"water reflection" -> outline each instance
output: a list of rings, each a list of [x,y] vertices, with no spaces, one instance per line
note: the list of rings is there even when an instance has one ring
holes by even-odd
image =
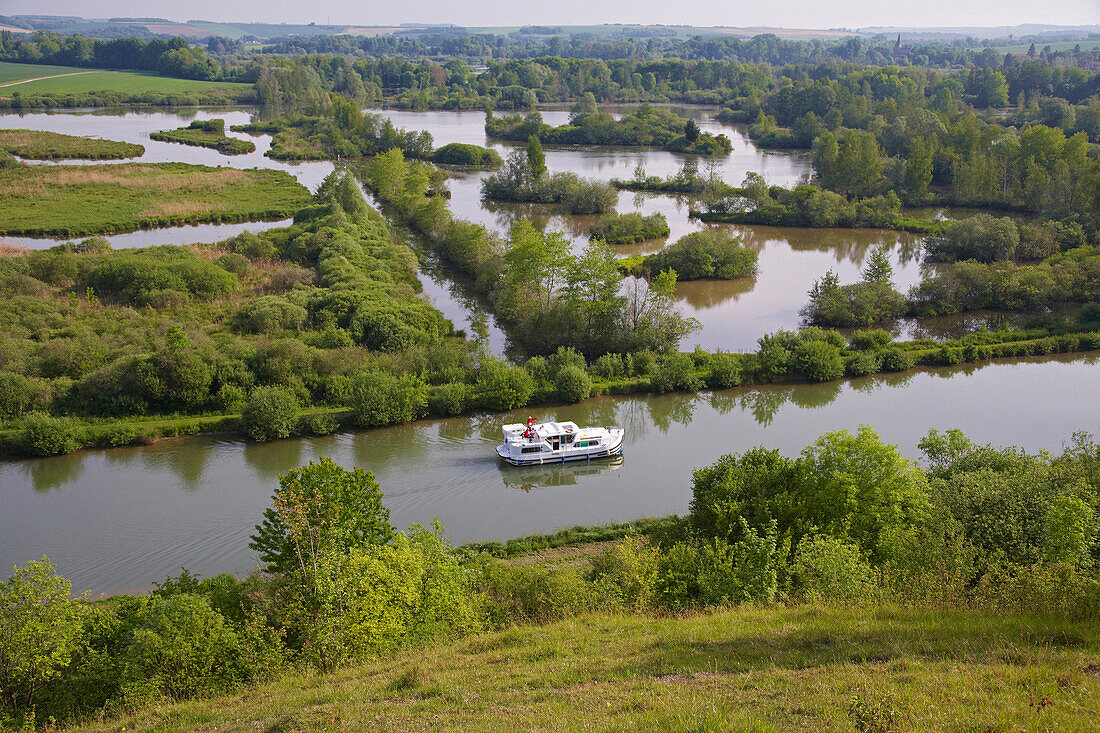
[[[608,459],[551,466],[540,466],[520,467],[510,466],[501,462],[498,466],[503,483],[507,487],[529,493],[534,490],[577,485],[583,478],[618,472],[623,466],[625,458],[621,455]]]

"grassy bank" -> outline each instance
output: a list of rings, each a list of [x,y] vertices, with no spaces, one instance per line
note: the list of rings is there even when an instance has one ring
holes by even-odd
[[[46,131],[19,129],[0,129],[0,148],[25,159],[44,160],[79,159],[92,160],[121,159],[141,156],[145,152],[142,145],[116,141],[75,136]]]
[[[236,155],[249,153],[255,151],[255,144],[250,141],[224,135],[224,120],[216,119],[205,121],[194,121],[188,126],[171,130],[151,133],[149,138],[158,141],[176,143],[213,149],[225,155]]]
[[[124,232],[144,228],[213,222],[251,221],[287,218],[308,202],[308,191],[283,170],[240,170],[172,163],[100,166],[37,166],[10,168],[0,171],[0,234],[63,237]]]
[[[891,731],[896,730],[1093,730],[1100,713],[1100,639],[1095,625],[972,612],[812,607],[757,609],[747,608],[668,618],[634,615],[586,615],[545,626],[527,626],[476,636],[452,644],[401,652],[324,677],[300,672],[231,696],[149,706],[135,713],[77,728],[85,731],[282,730],[381,729],[388,730],[657,730],[680,731],[743,730]]]

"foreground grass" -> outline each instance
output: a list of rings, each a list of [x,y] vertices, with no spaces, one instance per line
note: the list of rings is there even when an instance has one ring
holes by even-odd
[[[127,164],[94,166],[21,166],[0,171],[0,234],[63,237],[132,231],[136,229],[197,223],[247,221],[287,218],[308,203],[309,191],[285,171],[253,169],[243,170],[172,163],[152,164]]]
[[[1100,631],[1093,625],[956,611],[798,607],[730,610],[676,618],[617,615],[587,615],[545,626],[516,628],[431,648],[405,651],[324,677],[298,672],[239,694],[220,698],[151,705],[124,717],[91,723],[76,731],[305,730],[499,731],[504,730],[648,730],[681,731],[740,730],[886,731],[919,730],[986,731],[1095,730],[1100,714]]]
[[[39,160],[78,159],[92,160],[119,159],[141,156],[144,152],[143,145],[108,140],[74,136],[52,132],[21,129],[2,129],[0,133],[0,148],[23,158]]]

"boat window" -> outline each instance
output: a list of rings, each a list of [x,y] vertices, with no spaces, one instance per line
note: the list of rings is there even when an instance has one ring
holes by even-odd
[[[533,447],[526,447],[522,448],[522,453],[526,454],[531,453],[541,452],[542,450],[541,446],[535,446]]]
[[[567,434],[563,436],[563,443],[568,445],[572,443],[574,439],[574,435],[570,434]]]

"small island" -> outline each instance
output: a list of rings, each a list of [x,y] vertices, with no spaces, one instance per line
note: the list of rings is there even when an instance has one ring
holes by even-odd
[[[214,149],[225,155],[237,155],[255,152],[255,146],[253,142],[234,137],[230,137],[225,134],[225,123],[223,119],[212,119],[203,121],[193,121],[190,125],[173,130],[150,133],[150,139],[163,142],[169,142]]]

